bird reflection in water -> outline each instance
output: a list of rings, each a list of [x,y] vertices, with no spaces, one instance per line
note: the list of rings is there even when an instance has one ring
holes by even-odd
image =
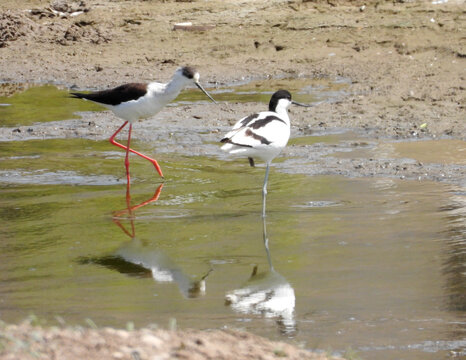
[[[113,213],[113,221],[131,240],[123,244],[117,249],[113,255],[92,261],[126,274],[145,277],[150,275],[157,283],[175,283],[184,297],[189,298],[196,298],[205,295],[206,289],[206,279],[212,270],[212,268],[198,280],[194,280],[191,276],[187,275],[169,256],[155,246],[148,245],[147,241],[140,240],[136,235],[136,231],[134,222],[136,218],[135,211],[140,208],[158,200],[164,184],[161,184],[157,189],[152,197],[136,205],[131,205],[131,197],[128,186],[126,196],[127,208]],[[129,220],[130,226],[126,226],[122,223]]]
[[[127,183],[126,194],[126,203],[127,207],[125,209],[113,212],[113,221],[116,225],[122,229],[124,233],[128,235],[129,237],[134,238],[135,236],[134,215],[134,211],[153,202],[157,201],[162,191],[163,183],[158,186],[153,196],[147,200],[140,203],[132,206],[131,203],[130,185]],[[131,231],[128,230],[121,222],[120,217],[127,214],[128,215],[127,219],[130,221]]]
[[[233,290],[227,293],[225,299],[225,304],[240,313],[247,314],[261,315],[267,318],[275,319],[281,333],[288,335],[293,335],[297,330],[294,316],[295,300],[295,295],[294,290],[287,280],[273,268],[268,242],[265,217],[262,217],[263,225],[263,240],[268,262],[268,269],[262,272],[258,271],[258,265],[254,266],[251,276],[241,288]]]

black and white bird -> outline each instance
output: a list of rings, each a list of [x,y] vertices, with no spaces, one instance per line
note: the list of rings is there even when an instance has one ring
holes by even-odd
[[[151,162],[155,167],[160,176],[163,178],[162,170],[156,160],[145,155],[130,148],[132,125],[135,121],[153,116],[159,112],[166,104],[175,99],[186,86],[193,83],[201,90],[215,103],[215,101],[212,97],[202,86],[199,82],[200,74],[192,67],[187,66],[178,68],[171,79],[168,83],[151,82],[152,83],[130,83],[119,86],[115,88],[106,90],[89,93],[71,93],[71,97],[89,100],[102,105],[109,109],[118,117],[125,120],[124,124],[111,136],[109,140],[112,144],[117,146],[126,150],[126,154],[125,163],[128,186],[130,181],[129,168],[129,151]],[[116,136],[129,122],[127,146],[121,144],[114,140]]]
[[[299,103],[292,100],[291,95],[287,90],[279,90],[272,95],[269,104],[269,110],[250,115],[239,120],[233,127],[231,131],[227,133],[221,141],[224,145],[220,149],[230,154],[248,157],[250,165],[254,167],[254,158],[258,158],[266,161],[266,172],[262,191],[263,197],[263,201],[262,216],[265,216],[265,206],[267,191],[267,185],[270,165],[273,159],[280,154],[286,146],[290,136],[290,121],[287,109],[292,104],[306,107],[311,106]]]

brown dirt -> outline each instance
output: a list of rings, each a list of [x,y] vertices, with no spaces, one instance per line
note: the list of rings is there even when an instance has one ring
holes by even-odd
[[[322,104],[311,109],[292,109],[293,134],[300,135],[350,128],[362,137],[392,139],[450,138],[466,140],[465,99],[466,78],[465,1],[457,0],[435,5],[426,1],[403,1],[279,0],[205,1],[79,0],[75,1],[3,0],[0,5],[0,79],[9,82],[54,82],[82,88],[105,88],[131,81],[167,80],[179,64],[197,66],[204,83],[229,83],[246,79],[273,76],[345,77],[351,80],[350,94],[333,104]],[[88,358],[130,358],[132,351],[137,351],[141,359],[150,359],[152,349],[164,348],[160,359],[175,357],[195,359],[237,359],[236,352],[242,351],[251,358],[274,359],[286,353],[288,359],[306,359],[299,351],[282,344],[271,343],[248,334],[231,332],[187,332],[179,333],[138,331],[131,334],[107,329],[86,332],[74,330],[59,331],[24,327],[9,328],[0,345],[10,350],[18,347],[17,338],[34,345],[19,350],[21,355],[3,350],[2,359],[28,359],[30,349],[51,358],[79,359]],[[170,151],[186,151],[184,140],[189,139],[189,154],[206,154],[205,140],[213,140],[235,120],[253,111],[262,110],[257,104],[184,105],[163,110],[163,128],[148,120],[133,134],[144,141],[166,141],[173,133],[181,142],[165,147]],[[376,161],[365,167],[351,161],[315,159],[318,170],[306,169],[306,173],[342,173],[349,176],[388,176],[402,172],[408,179],[429,173],[426,177],[436,180],[449,172],[456,182],[464,181],[466,174],[465,166],[427,168],[420,164],[409,164],[400,169],[400,163],[381,164]],[[71,121],[35,126],[33,132],[24,129],[14,132],[10,129],[0,131],[1,141],[49,136],[103,138],[109,135],[119,122],[108,114],[87,114],[83,121]],[[197,31],[174,30],[175,23],[192,21]],[[295,153],[308,150],[304,147],[288,150]],[[205,129],[213,132],[205,136]]]
[[[464,0],[454,0],[436,5],[424,1],[404,2],[360,1],[252,1],[147,1],[137,0],[102,2],[94,0],[71,1],[68,10],[60,2],[3,0],[0,6],[0,44],[4,44],[0,56],[0,80],[35,82],[59,82],[84,88],[103,88],[129,81],[167,80],[178,65],[190,64],[198,68],[204,81],[222,83],[253,77],[276,76],[341,76],[351,79],[351,94],[336,104],[324,104],[313,110],[312,117],[296,116],[293,123],[298,127],[310,126],[322,129],[342,128],[375,129],[378,135],[408,138],[450,136],[464,139],[466,135],[465,106],[466,44],[464,33],[465,16]],[[206,31],[173,30],[175,23],[192,21],[194,25],[215,25]],[[84,11],[79,16],[70,16],[74,11]],[[419,126],[425,123],[428,127],[420,131]]]
[[[328,357],[324,354],[315,354],[282,342],[273,342],[245,332],[235,331],[173,331],[144,329],[130,331],[110,328],[96,329],[70,328],[43,328],[24,323],[18,325],[8,325],[0,329],[0,360],[24,360],[47,359],[78,360],[86,359],[113,360],[125,359],[156,360],[182,359],[199,360],[222,360],[255,359],[270,360],[277,359],[300,360],[323,360],[332,359],[337,360],[342,358]]]

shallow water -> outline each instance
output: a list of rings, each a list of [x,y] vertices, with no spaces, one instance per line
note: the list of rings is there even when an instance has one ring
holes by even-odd
[[[437,140],[408,141],[400,142],[380,142],[375,146],[365,147],[347,152],[331,154],[334,156],[344,158],[362,158],[391,159],[410,158],[422,163],[449,164],[466,165],[466,142],[461,140],[441,139]]]
[[[264,245],[260,190],[265,168],[250,168],[246,162],[163,154],[157,158],[168,178],[163,185],[151,165],[133,156],[131,163],[133,185],[128,209],[122,151],[105,142],[80,139],[0,142],[0,275],[0,319],[18,322],[32,313],[52,324],[63,322],[85,325],[87,317],[98,325],[126,326],[129,321],[141,327],[154,323],[166,328],[176,322],[180,328],[242,328],[273,339],[286,339],[311,349],[376,359],[434,359],[465,355],[465,214],[466,190],[446,184],[385,179],[350,179],[334,176],[307,177],[271,171],[266,223],[269,253]],[[50,86],[2,85],[0,101],[1,126],[14,126],[70,118],[74,112],[100,109],[92,104],[67,98],[67,90]],[[347,89],[345,81],[333,83],[306,79],[275,79],[210,90],[218,101],[268,101],[274,88],[290,88],[298,102],[330,101]],[[375,142],[333,156],[357,158],[410,158],[414,161],[464,164],[463,143],[446,140],[391,143]],[[336,144],[360,139],[353,133],[294,138],[289,145]],[[181,95],[176,104],[205,100],[202,93],[192,88]],[[134,141],[133,146],[151,155],[151,144]]]
[[[206,88],[217,101],[242,102],[259,102],[268,103],[272,94],[279,89],[286,89],[292,93],[295,101],[306,103],[310,103],[322,101],[333,101],[344,94],[348,90],[349,82],[347,79],[341,78],[335,80],[306,78],[273,78],[265,80],[245,81],[244,83],[232,85],[219,86],[215,88]],[[205,95],[196,89],[190,89],[181,93],[177,99],[175,104],[180,103],[198,101],[207,101]]]
[[[79,111],[92,111],[105,110],[102,106],[86,101],[79,101],[69,97],[69,89],[52,85],[0,83],[0,127],[26,126],[41,122],[79,118],[75,113]],[[306,103],[313,103],[321,101],[332,101],[343,94],[348,87],[348,82],[343,79],[333,80],[301,78],[303,79],[272,79],[260,81],[254,81],[234,86],[225,85],[207,89],[217,101],[244,102],[261,102],[268,103],[271,95],[276,89],[285,88],[292,92],[294,100]],[[182,104],[197,102],[211,102],[198,88],[188,88],[179,95],[175,102],[168,106],[178,106]]]
[[[78,101],[68,96],[69,91],[64,88],[59,88],[53,85],[44,85],[0,83],[0,122],[0,126],[5,127],[9,127],[23,125],[27,126],[39,122],[52,121],[76,118],[80,117],[74,113],[78,111],[96,111],[103,108],[90,102]]]
[[[143,160],[132,157],[131,211],[126,204],[123,153],[114,149],[108,142],[73,139],[0,143],[1,220],[0,265],[0,319],[18,322],[32,313],[54,325],[59,317],[68,323],[85,325],[88,317],[98,325],[124,326],[131,321],[140,326],[151,324],[167,327],[175,321],[180,328],[242,328],[273,339],[289,339],[308,348],[339,353],[354,353],[362,359],[437,359],[465,353],[465,296],[465,191],[448,184],[377,179],[351,179],[333,176],[308,177],[271,171],[266,220],[270,259],[264,246],[260,191],[264,173],[264,167],[250,168],[245,161],[222,161],[210,158],[161,155],[158,159],[168,177],[162,188],[153,168]],[[147,144],[135,142],[134,146],[149,154],[151,150]]]

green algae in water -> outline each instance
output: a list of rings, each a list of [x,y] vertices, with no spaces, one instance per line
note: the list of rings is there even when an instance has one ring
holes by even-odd
[[[329,134],[331,135],[315,136],[303,136],[292,138],[288,141],[288,146],[294,145],[298,146],[299,145],[313,145],[318,143],[335,144],[345,139],[347,135],[339,134]]]
[[[40,122],[56,121],[73,118],[80,118],[75,112],[84,111],[98,111],[104,108],[91,102],[81,101],[69,97],[69,91],[60,89],[53,85],[42,85],[40,86],[31,86],[22,91],[24,88],[18,87],[19,92],[13,90],[11,95],[7,96],[0,96],[0,103],[4,105],[0,107],[0,126],[4,127],[25,126]],[[3,94],[8,93],[3,90]]]
[[[0,88],[0,127],[28,126],[36,123],[69,119],[80,117],[75,113],[83,111],[101,111],[105,109],[98,104],[69,97],[69,90],[57,88],[53,85],[4,84]],[[343,94],[348,86],[348,82],[305,78],[285,78],[281,79],[271,79],[254,81],[239,85],[222,87],[215,89],[208,89],[217,101],[232,102],[259,102],[268,103],[273,92],[279,89],[288,89],[292,94],[295,101],[306,103],[311,103],[324,100],[329,101]],[[210,100],[198,89],[191,88],[182,91],[172,105],[197,102],[209,102]]]
[[[253,81],[238,85],[215,88],[208,88],[208,90],[217,101],[238,102],[257,102],[268,103],[272,94],[279,89],[285,89],[291,92],[294,100],[305,103],[311,103],[324,100],[329,101],[343,94],[348,88],[348,81],[333,81],[324,79],[302,78],[283,78],[281,79],[269,79]],[[189,89],[179,95],[175,102],[209,101],[199,90]]]

